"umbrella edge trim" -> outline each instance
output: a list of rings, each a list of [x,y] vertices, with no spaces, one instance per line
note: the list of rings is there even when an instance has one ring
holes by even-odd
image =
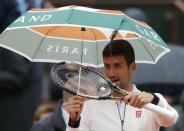
[[[2,47],[16,53],[24,57],[30,61],[32,61],[32,58],[27,55],[26,54],[19,51],[15,49],[5,45],[1,44],[0,43],[0,47]]]

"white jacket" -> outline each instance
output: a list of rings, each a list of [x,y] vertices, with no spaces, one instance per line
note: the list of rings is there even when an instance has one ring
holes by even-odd
[[[89,100],[84,103],[84,107],[81,116],[80,128],[75,128],[67,127],[67,131],[122,131],[121,122],[116,101],[108,100]],[[152,112],[143,108],[141,109],[133,107],[128,105],[126,106],[125,115],[125,119],[123,127],[124,131],[159,131],[160,126],[162,126],[167,127],[172,125],[175,124],[178,118],[178,113],[170,106],[168,104],[162,95],[158,94],[156,94],[160,99],[160,101],[158,105],[175,113],[175,115],[172,119],[168,119],[166,116]],[[134,85],[133,91],[138,91]],[[124,103],[122,103],[122,108],[124,108]],[[123,115],[123,111],[120,110],[121,114],[122,115]]]

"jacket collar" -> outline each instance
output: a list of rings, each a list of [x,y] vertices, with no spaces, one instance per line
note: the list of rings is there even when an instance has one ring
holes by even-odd
[[[140,89],[139,91],[134,83],[133,85],[132,92],[140,92]]]
[[[53,127],[58,129],[62,131],[65,131],[66,130],[66,126],[64,120],[62,116],[63,116],[62,113],[61,109],[60,108],[63,102],[62,100],[58,100],[60,101],[57,103],[55,111],[51,119],[51,123]]]

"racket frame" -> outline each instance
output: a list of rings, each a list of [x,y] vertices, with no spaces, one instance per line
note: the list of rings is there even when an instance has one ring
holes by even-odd
[[[115,97],[112,95],[115,90],[119,92],[124,96],[128,94],[128,92],[115,85],[111,80],[106,77],[100,72],[96,70],[96,69],[92,67],[86,66],[71,62],[63,62],[59,63],[55,65],[54,64],[51,70],[51,74],[52,78],[54,77],[58,77],[57,78],[54,79],[56,79],[59,77],[58,76],[55,72],[54,70],[60,65],[66,65],[67,68],[67,65],[73,65],[79,68],[79,69],[82,68],[82,70],[85,70],[89,72],[92,72],[98,75],[104,79],[108,84],[111,91],[111,93],[109,95],[105,96],[98,97],[87,95],[82,94],[78,92],[75,92],[69,89],[64,87],[64,84],[59,84],[59,82],[53,79],[51,80],[53,80],[55,84],[61,88],[62,88],[73,95],[77,95],[88,98],[93,99],[100,99],[98,100],[105,99],[121,99],[124,97]],[[60,79],[59,79],[59,81],[63,81]],[[60,82],[62,83],[64,82]]]

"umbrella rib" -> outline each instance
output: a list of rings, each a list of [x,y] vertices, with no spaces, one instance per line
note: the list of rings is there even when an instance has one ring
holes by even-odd
[[[73,9],[71,9],[68,19],[66,21],[66,23],[69,24],[71,22],[67,22],[68,21],[70,20],[73,13]],[[56,27],[51,29],[46,32],[45,36],[46,36],[52,31],[58,28],[60,28],[56,26]],[[46,37],[43,37],[40,42],[39,46],[37,47],[40,47],[41,45],[41,44],[45,38]],[[34,59],[39,48],[37,48],[37,49],[34,55],[33,56]]]
[[[96,54],[97,62],[97,66],[99,64],[98,55],[98,48],[97,44],[96,35],[93,29],[91,28],[90,27],[92,34],[93,32],[94,36],[93,34],[96,46],[96,52],[97,50]]]
[[[115,31],[112,32],[111,41],[115,38],[117,34],[119,29],[124,21],[124,18],[122,18],[117,28],[113,30]]]
[[[38,53],[39,48],[43,42],[46,37],[44,37],[46,36],[52,31],[58,28],[60,28],[56,26],[55,28],[52,28],[46,32],[45,36],[43,36],[40,42],[39,41],[39,46],[38,47],[33,55],[33,60],[36,56],[37,51]]]
[[[66,21],[66,23],[69,24],[71,22],[67,22],[68,21],[70,20],[73,13],[73,9],[71,9],[68,19]],[[46,36],[52,31],[58,28],[60,28],[56,26],[56,27],[51,29],[46,32],[45,36]],[[37,47],[40,47],[41,45],[41,44],[45,38],[46,37],[43,37],[40,42],[39,46]],[[34,58],[39,48],[37,48],[36,52],[35,53],[34,55],[33,53],[33,58]]]
[[[84,32],[86,31],[85,27],[82,27],[81,30],[82,34],[81,45],[82,46],[81,49],[81,65],[83,61],[83,54],[84,42]]]
[[[65,23],[70,24],[71,22],[72,15],[74,10],[75,9],[71,8],[69,15]]]
[[[155,63],[155,59],[151,52],[148,50],[144,44],[145,43],[141,41],[143,40],[139,40],[142,42],[141,43],[145,49],[146,51],[147,49],[147,51],[151,57],[154,61]],[[127,23],[131,26],[128,27],[132,28],[133,25],[129,22]],[[143,37],[143,36],[142,35],[142,37]]]
[[[113,41],[113,40],[116,36],[118,32],[119,29],[124,21],[124,18],[122,18],[119,24],[115,30],[114,28],[114,31],[112,33],[111,40],[109,41]],[[111,45],[109,49],[110,51],[110,53],[112,56],[111,51]]]
[[[154,61],[155,63],[155,59],[156,60],[152,54],[148,49],[147,47],[146,49],[146,47],[143,41],[141,39],[140,42],[143,46],[145,49],[146,50],[148,50],[147,51],[151,57]]]
[[[0,35],[0,38],[3,37],[8,30],[4,30]]]

